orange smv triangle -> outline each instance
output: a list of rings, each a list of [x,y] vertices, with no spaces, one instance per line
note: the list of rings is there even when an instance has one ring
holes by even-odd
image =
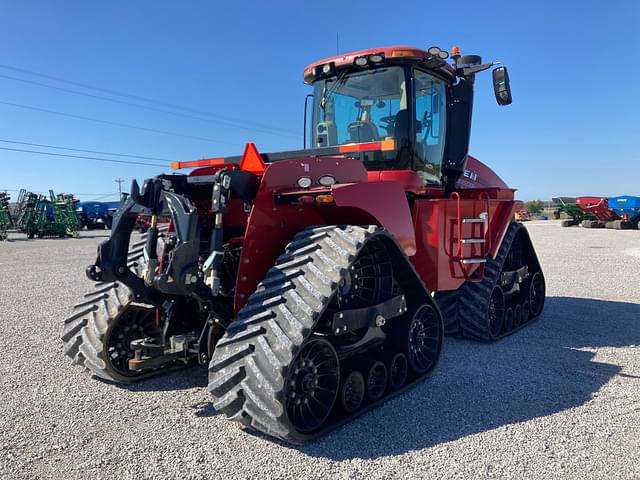
[[[248,143],[245,148],[244,154],[240,163],[240,169],[257,175],[262,175],[266,168],[261,156],[256,147],[254,143]]]

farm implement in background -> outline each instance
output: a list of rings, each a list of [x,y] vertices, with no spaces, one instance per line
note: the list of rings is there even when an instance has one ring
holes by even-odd
[[[8,230],[13,227],[13,221],[10,212],[9,208],[9,204],[10,196],[5,192],[0,192],[0,241],[6,240],[8,235]]]
[[[562,197],[558,196],[556,197],[552,197],[552,201],[557,204],[559,213],[562,213],[571,218],[562,220],[561,225],[563,227],[579,226],[584,220],[591,221],[597,220],[597,218],[590,213],[583,211],[577,204],[577,199],[574,197]]]
[[[640,197],[627,195],[608,198],[608,207],[620,218],[607,223],[606,227],[616,229],[634,229],[639,227],[640,217]]]
[[[28,239],[50,237],[77,237],[80,226],[80,222],[75,212],[75,205],[76,201],[71,194],[55,194],[51,189],[48,197],[21,189],[19,194],[15,211],[16,225],[17,230],[26,234]]]
[[[595,217],[595,219],[586,219],[581,222],[581,226],[585,228],[604,228],[609,223],[619,220],[620,218],[608,205],[608,199],[603,197],[576,197],[576,206],[581,209],[585,214]]]

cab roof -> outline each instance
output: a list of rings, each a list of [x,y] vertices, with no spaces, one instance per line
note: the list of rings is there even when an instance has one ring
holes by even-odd
[[[326,58],[315,62],[306,67],[303,74],[304,82],[308,84],[312,83],[317,77],[313,70],[332,63],[335,70],[349,66],[354,66],[355,59],[359,57],[365,57],[371,55],[382,54],[385,60],[382,65],[388,64],[419,63],[432,59],[432,55],[426,51],[412,46],[391,46],[385,47],[362,50]],[[447,62],[437,68],[441,73],[454,79],[455,77],[455,71]]]

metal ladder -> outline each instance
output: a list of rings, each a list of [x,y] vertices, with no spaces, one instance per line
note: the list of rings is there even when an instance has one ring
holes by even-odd
[[[473,282],[478,282],[482,281],[484,274],[484,270],[487,258],[491,250],[491,243],[489,209],[489,198],[485,191],[481,193],[479,199],[484,200],[485,210],[480,213],[478,217],[462,218],[461,209],[461,199],[458,192],[453,192],[451,196],[451,200],[456,200],[457,212],[455,219],[451,222],[449,236],[451,240],[451,250],[447,251],[447,242],[445,237],[444,247],[444,251],[451,259],[459,264],[465,280]],[[480,254],[470,255],[466,255],[464,247],[467,245],[481,245]],[[463,236],[463,226],[470,225],[471,232],[470,236]],[[473,275],[470,270],[475,265],[480,265]],[[476,225],[480,226],[480,232],[476,235]],[[454,226],[457,226],[457,232],[454,232]]]

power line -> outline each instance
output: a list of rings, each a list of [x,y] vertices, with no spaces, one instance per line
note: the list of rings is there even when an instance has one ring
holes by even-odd
[[[90,150],[74,148],[67,147],[55,146],[44,144],[15,141],[12,141],[4,139],[0,139],[0,142],[13,144],[33,146],[62,150],[74,151],[88,153],[93,153],[113,156],[154,160],[165,161],[170,162],[173,160],[164,158],[144,156],[126,154],[109,152]]]
[[[0,101],[0,104],[26,109],[48,113],[62,116],[84,120],[127,128],[173,136],[209,142],[237,146],[239,144],[215,139],[184,134],[163,130],[155,129],[116,122],[62,112],[26,105],[18,104],[10,102]]]
[[[135,107],[181,117],[194,119],[208,123],[221,124],[249,131],[260,131],[267,134],[279,136],[293,137],[298,138],[299,134],[286,130],[265,126],[247,126],[246,123],[240,124],[240,120],[213,120],[196,116],[148,106],[102,96],[87,93],[46,84],[34,81],[0,74],[0,78],[36,85],[42,87],[82,96],[103,100]]]
[[[163,164],[165,165],[160,164],[140,162],[121,160],[109,159],[94,157],[72,155],[49,152],[37,151],[33,150],[19,149],[4,147],[0,147],[0,150],[11,151],[25,153],[30,153],[60,157],[74,158],[79,159],[84,159],[107,162],[123,164],[142,165],[146,166],[169,167],[169,165]]]
[[[259,127],[265,127],[270,129],[279,130],[285,133],[293,133],[286,130],[276,129],[267,125],[241,119],[236,119],[184,106],[150,98],[95,86],[67,79],[46,74],[3,64],[0,64],[0,68],[19,72],[38,77],[45,78],[59,82],[77,86],[84,88],[140,101],[147,103],[159,105],[176,110],[180,110],[229,121],[241,122],[247,125],[253,125]]]
[[[107,194],[102,196],[96,197],[85,201],[98,201],[106,198],[113,197],[118,195],[118,192],[114,192],[114,193]],[[76,195],[84,195],[82,194],[73,194]],[[119,199],[121,197],[120,195]]]

